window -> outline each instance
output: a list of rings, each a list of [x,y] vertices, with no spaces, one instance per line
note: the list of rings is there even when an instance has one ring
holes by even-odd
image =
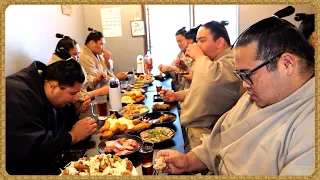
[[[147,22],[148,46],[151,52],[153,58],[154,74],[160,73],[157,67],[161,64],[170,65],[176,57],[180,50],[176,42],[175,37],[175,33],[181,28],[185,26],[187,31],[193,26],[192,21],[194,18],[194,26],[208,22],[212,20],[220,21],[225,20],[229,21],[229,25],[226,27],[228,31],[230,38],[231,44],[234,42],[238,35],[238,5],[194,5],[194,13],[192,13],[192,5],[148,5],[146,11]]]

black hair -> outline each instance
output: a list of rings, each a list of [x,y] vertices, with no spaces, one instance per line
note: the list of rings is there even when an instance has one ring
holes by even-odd
[[[93,29],[89,27],[88,30],[89,32],[90,30],[90,32],[85,41],[86,46],[92,39],[95,43],[96,42],[99,41],[102,37],[103,39],[103,34],[99,31]]]
[[[298,21],[302,21],[299,27],[299,31],[303,34],[306,39],[308,39],[313,32],[315,31],[315,14],[309,14],[301,13],[297,13],[295,16],[295,20]]]
[[[176,36],[180,35],[185,36],[185,35],[187,31],[184,29],[187,27],[183,27],[181,28],[176,32],[175,36]]]
[[[69,53],[70,49],[73,49],[77,44],[77,42],[73,39],[68,36],[66,36],[62,35],[64,34],[56,33],[56,37],[59,38],[61,38],[57,44],[56,48],[55,49],[55,54],[60,58],[65,60],[70,58],[72,56]]]
[[[230,45],[230,39],[227,31],[225,27],[225,26],[229,24],[229,22],[227,21],[223,21],[219,22],[215,21],[210,21],[203,25],[202,26],[210,30],[211,34],[212,34],[213,38],[215,41],[219,38],[222,37],[230,47],[231,43]]]
[[[309,72],[314,72],[314,51],[312,47],[294,25],[289,22],[285,20],[279,18],[285,17],[294,13],[294,8],[291,6],[281,10],[271,17],[262,20],[254,24],[244,31],[238,38],[236,42],[236,47],[243,47],[248,45],[251,43],[257,42],[257,50],[256,60],[264,60],[262,61],[270,60],[270,58],[276,58],[275,56],[280,54],[286,52],[293,54],[301,58],[301,66],[300,73]],[[277,60],[279,59],[274,59],[274,61],[267,65],[268,71],[273,71],[277,69]]]
[[[188,39],[192,39],[194,43],[195,42],[198,42],[196,40],[196,36],[199,28],[200,28],[202,24],[198,25],[197,27],[193,28],[192,28],[187,32],[185,34],[185,38]]]
[[[83,83],[85,79],[85,76],[80,65],[77,61],[71,60],[67,60],[69,61],[58,61],[49,65],[45,68],[43,70],[42,75],[44,79],[44,80],[53,81],[57,81],[60,87],[73,87],[75,83],[76,82]]]

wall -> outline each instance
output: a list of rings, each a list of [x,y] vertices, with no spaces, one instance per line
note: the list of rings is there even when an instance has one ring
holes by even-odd
[[[29,65],[32,61],[37,60],[46,63],[50,60],[59,39],[54,36],[58,32],[69,36],[74,39],[80,44],[84,43],[86,34],[84,20],[83,5],[72,5],[72,15],[63,15],[61,12],[61,5],[11,5],[6,9],[5,20],[5,74],[6,76],[16,72]]]
[[[123,71],[131,71],[132,68],[136,68],[136,59],[138,55],[144,55],[144,40],[143,36],[132,37],[131,32],[130,21],[134,20],[136,16],[141,17],[141,5],[85,5],[84,8],[86,29],[90,27],[97,30],[102,31],[101,17],[100,8],[120,7],[121,18],[122,30],[122,37],[106,37],[106,44],[105,48],[109,50],[112,54],[111,58],[114,62],[115,73]],[[89,33],[87,30],[87,34]]]
[[[284,8],[287,6],[285,5],[240,5],[239,8],[239,35],[247,28],[251,25],[265,18],[269,17],[279,10]],[[295,12],[294,14],[285,18],[283,18],[287,20],[298,27],[300,23],[300,22],[295,21],[294,18],[295,13],[304,13],[310,14],[315,12],[311,5],[291,5],[295,8]]]

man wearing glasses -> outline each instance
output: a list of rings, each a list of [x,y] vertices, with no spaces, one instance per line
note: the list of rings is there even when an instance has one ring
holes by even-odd
[[[165,172],[176,174],[187,171],[187,172],[207,170],[214,174],[239,175],[310,175],[314,172],[315,150],[315,89],[314,66],[314,52],[312,47],[294,25],[285,20],[273,16],[258,22],[250,27],[239,37],[235,47],[235,59],[236,69],[235,74],[243,83],[247,90],[234,107],[220,118],[213,129],[211,134],[203,138],[203,143],[195,148],[185,155],[172,150],[160,151],[156,156],[166,156],[167,168]]]

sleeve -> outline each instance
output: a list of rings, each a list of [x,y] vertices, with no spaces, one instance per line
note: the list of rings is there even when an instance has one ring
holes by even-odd
[[[64,124],[64,129],[69,132],[72,128],[75,123],[79,121],[79,115],[76,114],[76,112],[75,107],[73,103],[67,105],[61,109],[62,113],[61,111],[61,117],[62,121]]]
[[[98,69],[95,64],[94,60],[92,59],[88,56],[84,54],[85,55],[81,56],[80,61],[80,63],[88,74],[94,76],[95,76],[99,73]]]
[[[13,92],[8,90],[16,87],[8,85],[7,88],[6,99],[6,150],[7,168],[14,169],[18,166],[21,168],[49,166],[56,157],[62,150],[67,148],[71,145],[72,137],[68,132],[62,129],[58,129],[57,125],[43,118],[44,117],[50,118],[50,113],[44,112],[47,111],[43,103],[32,96],[32,92],[27,91]]]
[[[191,89],[186,89],[185,90],[177,91],[180,92],[185,96],[183,97],[186,97],[190,90]]]
[[[310,175],[314,172],[315,168],[315,114],[315,110],[305,119],[309,119],[301,123],[295,130],[291,139],[287,156],[285,161],[285,165],[280,172],[280,175]]]
[[[228,114],[229,113],[225,113],[217,122],[212,131],[210,135],[205,134],[201,135],[204,136],[200,139],[202,140],[202,144],[198,146],[191,150],[191,151],[195,153],[202,163],[204,163],[212,174],[218,175],[219,173],[217,169],[216,168],[217,166],[215,165],[219,163],[220,162],[216,162],[216,157],[217,157],[220,150],[221,138],[221,128],[220,128],[223,122],[226,118]]]

